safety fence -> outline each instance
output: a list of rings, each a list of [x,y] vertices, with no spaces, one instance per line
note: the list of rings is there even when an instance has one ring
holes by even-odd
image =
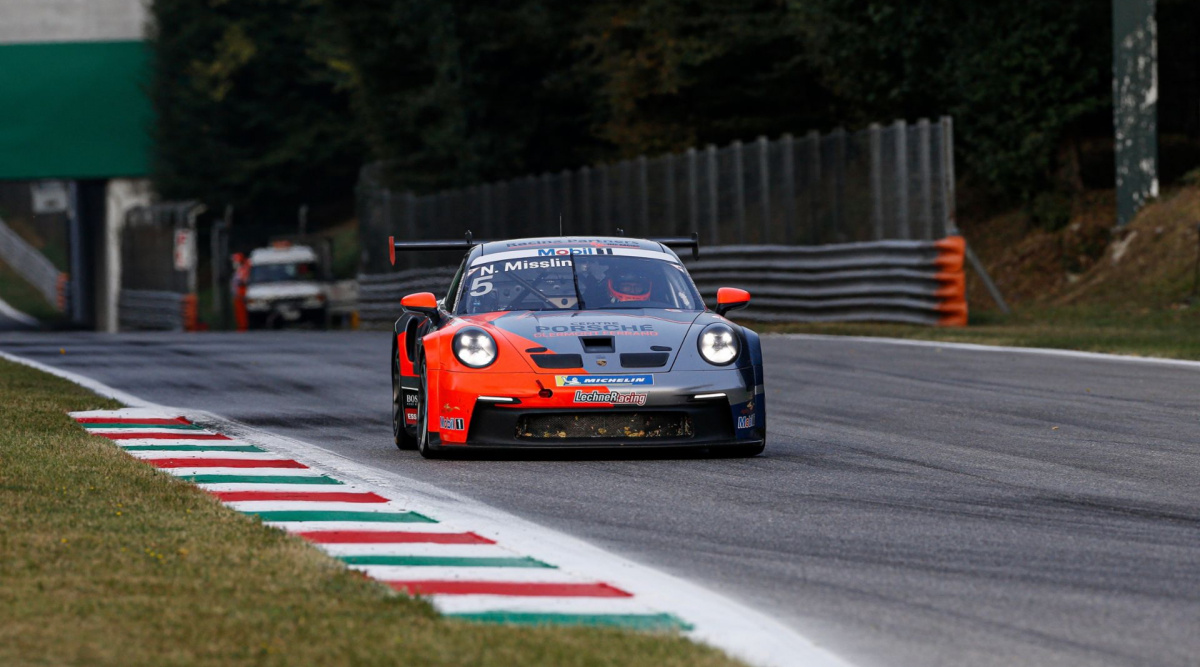
[[[365,275],[359,277],[358,286],[358,315],[361,328],[371,328],[375,329],[388,328],[400,316],[400,299],[405,295],[418,292],[432,292],[440,297],[446,294],[457,269],[456,265],[406,270],[391,274]]]
[[[69,291],[69,282],[67,274],[60,271],[42,254],[12,230],[4,221],[0,219],[0,258],[29,283],[52,305],[62,313],[68,309]]]
[[[167,330],[174,331],[195,330],[197,323],[197,302],[196,295],[165,291],[139,290],[123,290],[119,294],[119,325],[122,330]]]
[[[702,295],[713,304],[719,287],[740,287],[752,293],[751,307],[734,314],[739,319],[774,322],[883,321],[946,326],[964,326],[967,322],[964,258],[965,244],[962,237],[954,236],[934,241],[912,241],[892,240],[818,246],[728,246],[703,249],[700,260],[684,261]]]
[[[953,124],[949,116],[933,122],[878,124],[851,133],[839,128],[824,135],[814,131],[802,136],[714,146],[651,158],[644,156],[624,161],[420,195],[388,189],[384,183],[387,165],[378,163],[363,168],[358,187],[358,210],[365,274],[389,273],[387,237],[410,240],[457,237],[470,229],[479,238],[512,238],[568,234],[614,234],[619,227],[629,236],[671,236],[698,233],[704,245],[817,245],[887,239],[937,240],[952,232],[954,207]],[[409,256],[402,268],[429,265],[430,258]]]
[[[682,257],[693,279],[708,303],[714,304],[719,287],[739,287],[753,294],[750,307],[733,315],[740,320],[768,322],[878,321],[944,326],[962,326],[968,323],[964,266],[965,241],[957,235],[935,241],[891,240],[818,246],[721,246],[702,249],[699,260]],[[412,269],[384,276],[364,276],[360,281],[359,314],[365,328],[387,328],[400,314],[399,300],[406,294],[425,291],[444,296],[457,267],[445,267]]]

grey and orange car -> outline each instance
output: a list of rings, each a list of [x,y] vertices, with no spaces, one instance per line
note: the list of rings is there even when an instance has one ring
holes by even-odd
[[[766,420],[762,354],[757,333],[725,318],[725,313],[748,304],[751,295],[739,289],[721,288],[714,310],[707,308],[673,246],[699,250],[695,238],[637,239],[618,237],[556,237],[477,242],[467,241],[390,241],[393,262],[397,251],[461,251],[465,254],[446,295],[441,300],[426,291],[402,298],[403,313],[395,323],[392,350],[393,432],[396,445],[432,457],[450,451],[501,448],[593,448],[680,447],[713,448],[736,455],[754,456],[765,448]]]

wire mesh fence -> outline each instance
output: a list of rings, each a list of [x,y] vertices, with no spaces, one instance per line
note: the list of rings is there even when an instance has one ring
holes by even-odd
[[[704,245],[817,245],[887,239],[934,240],[953,230],[953,125],[949,116],[936,121],[900,122],[849,132],[839,128],[825,135],[817,133],[712,146],[650,158],[645,157],[419,195],[389,190],[383,183],[384,164],[367,165],[362,171],[357,191],[364,274],[389,272],[387,237],[412,240],[457,237],[469,230],[478,238],[514,238],[530,236],[626,233],[630,236],[671,236],[698,233]],[[445,258],[407,254],[408,268],[439,265]]]

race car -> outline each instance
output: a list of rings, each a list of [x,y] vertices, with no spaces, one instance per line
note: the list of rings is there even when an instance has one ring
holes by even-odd
[[[758,334],[723,317],[728,311],[747,306],[751,296],[741,289],[721,288],[715,310],[708,310],[673,247],[689,247],[698,255],[697,238],[639,239],[621,237],[535,238],[477,243],[468,235],[465,241],[388,241],[393,265],[396,251],[466,251],[444,300],[428,292],[405,295],[392,340],[393,435],[397,447],[418,450],[426,459],[453,451],[495,449],[675,447],[712,448],[734,455],[753,456],[764,451],[766,429],[762,354]]]

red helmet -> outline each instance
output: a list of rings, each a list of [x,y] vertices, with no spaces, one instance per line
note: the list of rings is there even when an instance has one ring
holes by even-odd
[[[623,302],[638,301],[645,301],[649,299],[651,291],[651,284],[650,280],[640,275],[632,273],[624,273],[612,278],[608,278],[607,285],[610,296],[617,301]]]

